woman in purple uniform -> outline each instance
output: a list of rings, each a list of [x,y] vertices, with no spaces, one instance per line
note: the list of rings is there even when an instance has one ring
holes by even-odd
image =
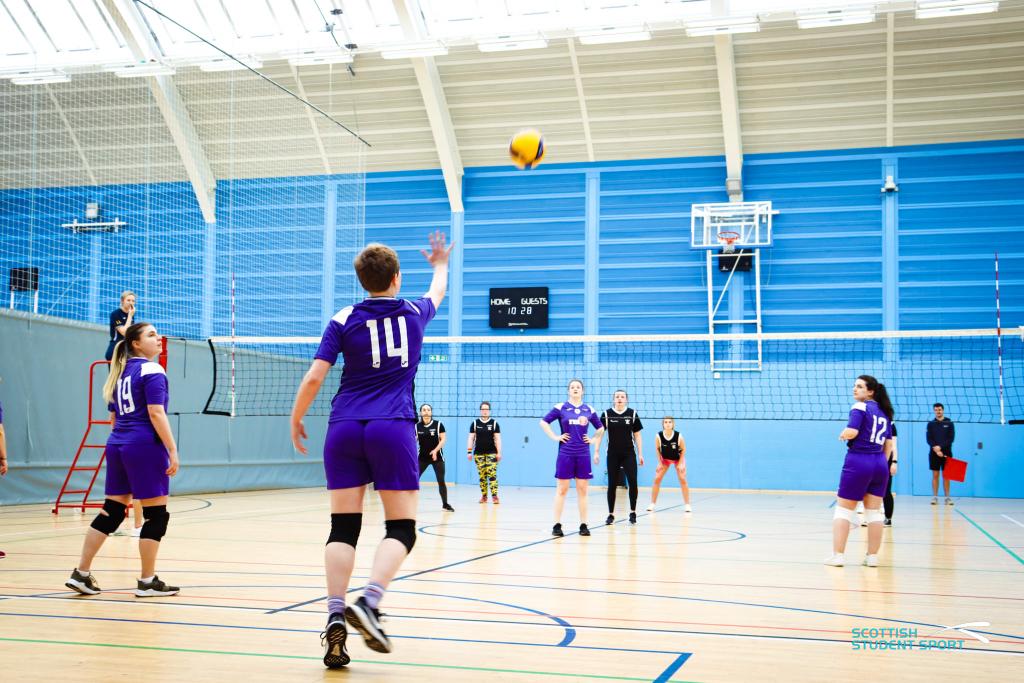
[[[555,475],[557,483],[554,512],[555,523],[552,531],[553,537],[565,536],[560,522],[570,481],[575,479],[580,520],[579,535],[591,536],[587,524],[587,496],[589,481],[592,477],[590,444],[595,443],[594,457],[596,465],[604,427],[597,412],[590,406],[582,402],[584,387],[582,381],[573,378],[568,385],[568,401],[555,405],[540,422],[541,427],[548,437],[559,444]],[[555,435],[550,425],[554,420],[559,420],[561,431],[560,437]],[[587,434],[590,424],[596,428],[595,438],[591,439]]]
[[[890,475],[887,459],[893,448],[892,431],[893,408],[884,385],[868,374],[857,377],[853,390],[855,402],[850,411],[847,425],[838,438],[847,441],[848,448],[839,484],[833,524],[833,555],[824,562],[831,566],[843,566],[845,548],[850,530],[859,524],[855,510],[857,502],[862,500],[864,504],[864,519],[868,528],[868,550],[863,564],[870,567],[878,567],[877,554],[881,544],[884,516],[879,510]]]
[[[137,598],[176,595],[180,589],[166,584],[156,575],[155,566],[160,542],[166,531],[169,518],[167,507],[170,476],[175,475],[179,467],[178,453],[166,412],[168,401],[168,385],[164,368],[154,360],[161,353],[161,337],[149,323],[136,323],[127,328],[124,339],[115,345],[108,378],[103,389],[113,427],[105,449],[106,466],[105,501],[102,510],[93,521],[84,541],[80,562],[65,585],[81,594],[94,595],[102,591],[90,571],[92,561],[106,539],[125,519],[131,498],[141,501],[145,521],[140,533],[139,551],[141,556],[142,572],[135,591]]]
[[[430,251],[421,251],[434,272],[428,293],[414,301],[396,298],[403,282],[397,253],[383,244],[370,244],[353,261],[358,279],[370,297],[338,312],[328,324],[314,359],[297,392],[291,416],[291,439],[297,451],[306,454],[303,418],[330,370],[341,355],[343,364],[340,388],[333,398],[323,453],[331,511],[331,528],[325,551],[328,622],[322,637],[325,650],[323,661],[328,668],[344,667],[351,661],[346,649],[346,621],[362,635],[367,646],[377,652],[390,653],[393,645],[381,627],[379,605],[386,590],[416,542],[415,516],[419,485],[418,453],[413,385],[420,360],[425,329],[445,297],[450,250],[442,233],[430,234]],[[345,604],[362,524],[363,499],[369,483],[373,483],[384,507],[386,537],[378,545],[367,585],[356,602]]]

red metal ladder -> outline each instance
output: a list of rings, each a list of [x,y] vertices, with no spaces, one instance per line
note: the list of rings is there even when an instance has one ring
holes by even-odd
[[[104,461],[105,453],[105,444],[91,444],[87,443],[93,427],[112,424],[110,420],[96,420],[93,416],[95,369],[99,366],[109,366],[109,361],[102,360],[93,362],[89,367],[88,416],[86,429],[66,476],[51,513],[58,514],[61,508],[76,508],[84,512],[86,508],[102,508],[103,502],[89,502],[88,499]],[[88,485],[83,489],[68,489],[69,483],[72,477],[77,472],[92,472]],[[100,455],[95,465],[91,466],[79,465],[82,454],[88,449],[100,449]],[[80,502],[63,502],[65,496],[83,495]]]

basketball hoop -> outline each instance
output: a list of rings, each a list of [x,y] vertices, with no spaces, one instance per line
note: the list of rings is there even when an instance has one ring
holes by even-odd
[[[730,254],[735,252],[735,243],[740,237],[740,233],[733,231],[722,231],[717,234],[719,243],[723,246],[723,253]]]

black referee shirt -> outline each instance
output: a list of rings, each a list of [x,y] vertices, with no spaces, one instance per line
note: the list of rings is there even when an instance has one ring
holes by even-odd
[[[470,433],[475,434],[476,436],[474,448],[474,454],[488,455],[497,454],[497,449],[495,443],[494,435],[500,432],[500,428],[497,422],[492,418],[485,422],[478,418],[473,423],[470,427]]]
[[[417,422],[416,427],[419,450],[419,457],[422,459],[431,459],[430,452],[437,448],[440,440],[440,434],[445,433],[445,428],[443,424],[436,420],[432,420],[429,425],[425,424],[422,419]],[[438,451],[439,460],[443,455],[443,451]]]
[[[643,429],[642,422],[634,409],[626,408],[621,414],[610,408],[601,415],[601,420],[605,426],[608,437],[608,450],[617,454],[629,454],[635,452],[632,436]]]

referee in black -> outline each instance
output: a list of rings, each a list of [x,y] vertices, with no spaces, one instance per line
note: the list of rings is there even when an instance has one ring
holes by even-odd
[[[419,472],[420,478],[428,467],[433,467],[441,498],[443,510],[454,512],[453,507],[449,505],[447,497],[447,489],[445,481],[445,467],[442,450],[447,438],[444,425],[438,421],[434,421],[432,417],[432,408],[430,404],[424,403],[420,408],[421,418],[416,425],[419,453]]]
[[[614,512],[620,467],[624,470],[627,482],[630,507],[629,523],[636,524],[636,508],[638,496],[637,465],[637,456],[639,452],[639,466],[644,464],[641,432],[643,428],[641,420],[635,410],[627,406],[628,396],[624,390],[619,389],[613,393],[613,407],[605,411],[600,417],[605,426],[608,440],[607,464],[608,474],[607,499],[609,513],[605,523],[609,525],[614,522]]]

